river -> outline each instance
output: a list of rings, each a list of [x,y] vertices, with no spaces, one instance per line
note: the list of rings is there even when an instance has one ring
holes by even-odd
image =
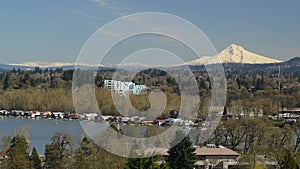
[[[31,143],[30,145],[31,149],[34,147],[38,148],[37,149],[39,154],[44,154],[45,146],[47,144],[51,142],[51,138],[53,137],[56,132],[67,132],[73,136],[76,141],[80,141],[84,135],[81,127],[78,121],[72,120],[73,121],[68,121],[49,119],[36,119],[16,118],[2,118],[4,119],[0,119],[0,131],[1,145],[2,145],[2,141],[5,136],[13,136],[17,133],[21,133],[20,132],[22,128],[26,128],[26,130],[29,130],[29,134]],[[2,146],[0,147],[2,150]]]
[[[13,136],[17,133],[20,133],[21,129],[25,127],[29,132],[30,139],[31,143],[30,144],[30,148],[36,147],[40,155],[43,155],[45,150],[45,145],[51,142],[51,138],[53,137],[56,132],[67,132],[74,137],[75,141],[79,142],[85,135],[78,121],[74,120],[66,121],[62,120],[50,119],[33,119],[19,118],[8,117],[4,118],[0,118],[0,141],[1,143],[0,148],[1,151],[2,147],[2,139],[6,136]],[[140,136],[144,135],[146,131],[146,127],[142,126],[140,129]],[[131,132],[126,130],[126,126],[121,126],[124,133]],[[296,140],[296,134],[295,137]]]

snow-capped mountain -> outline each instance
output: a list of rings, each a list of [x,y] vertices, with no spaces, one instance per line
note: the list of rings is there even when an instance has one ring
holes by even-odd
[[[277,63],[281,63],[282,61],[270,58],[256,54],[247,50],[242,47],[235,44],[232,44],[226,48],[217,55],[215,56],[202,56],[201,58],[187,62],[186,64],[191,66],[195,65],[212,64],[220,63],[220,61],[223,63],[228,63],[251,64],[262,64]],[[35,67],[44,68],[55,68],[72,69],[76,66],[82,68],[101,68],[99,67],[106,68],[119,68],[124,69],[131,68],[136,69],[153,67],[153,65],[151,66],[139,63],[124,63],[120,65],[116,64],[117,65],[109,65],[93,64],[79,63],[57,62],[24,62],[26,63],[14,64],[0,64],[0,69],[6,70],[10,70],[14,68],[19,68],[23,70],[31,70]],[[165,66],[174,67],[182,66],[181,64],[179,65],[165,65]],[[162,65],[156,65],[156,67],[165,67]]]
[[[27,67],[32,67],[47,68],[64,67],[68,67],[77,65],[78,66],[93,67],[102,66],[104,65],[94,65],[82,63],[76,63],[78,64],[74,63],[60,62],[24,62],[26,63],[16,64],[7,64],[11,66],[16,66],[20,67],[18,66]]]
[[[220,63],[220,61],[223,63],[233,63],[252,64],[260,64],[273,63],[277,63],[282,62],[282,61],[270,58],[248,51],[242,47],[235,44],[232,44],[226,48],[222,51],[216,56],[205,56],[198,59],[187,62],[188,65],[194,65],[209,64],[213,64]]]

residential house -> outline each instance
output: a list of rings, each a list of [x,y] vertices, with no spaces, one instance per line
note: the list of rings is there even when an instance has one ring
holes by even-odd
[[[98,116],[98,114],[96,113],[88,113],[84,115],[84,119],[90,121],[96,120],[96,119]]]
[[[232,168],[238,165],[238,158],[240,154],[232,150],[225,147],[221,146],[216,147],[216,146],[212,144],[209,144],[205,147],[196,147],[196,151],[195,152],[197,157],[196,166],[197,164],[197,169],[209,169],[218,168],[227,169]],[[160,147],[156,148],[152,148],[140,150],[137,151],[138,154],[143,154],[141,153],[148,154],[159,154],[167,158],[169,149],[165,147]]]
[[[195,153],[197,157],[196,165],[196,169],[232,169],[241,168],[241,166],[249,166],[251,163],[251,161],[247,160],[247,156],[242,156],[238,153],[237,152],[225,147],[221,146],[217,146],[214,144],[208,144],[204,147],[196,147]],[[256,164],[270,168],[276,168],[277,164],[276,160],[264,155],[256,155],[255,162],[256,160]],[[159,154],[163,156],[165,159],[169,155],[168,152],[169,149],[165,147],[159,147],[155,148],[149,148],[145,149],[137,150],[137,154]]]

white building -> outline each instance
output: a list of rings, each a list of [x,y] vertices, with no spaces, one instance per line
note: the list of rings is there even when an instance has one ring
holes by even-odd
[[[98,116],[98,114],[96,113],[88,113],[84,115],[84,119],[90,121],[91,121],[95,120]]]
[[[114,92],[114,93],[118,93],[120,95],[124,96],[128,96],[129,94],[133,94],[137,95],[141,94],[145,94],[147,90],[147,86],[145,85],[136,85],[135,83],[131,82],[125,82],[113,80],[104,80],[104,87]]]

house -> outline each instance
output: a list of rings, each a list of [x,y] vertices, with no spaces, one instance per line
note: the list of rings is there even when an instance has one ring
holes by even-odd
[[[96,120],[96,117],[98,117],[98,114],[96,113],[89,113],[84,115],[84,119],[90,121]]]
[[[166,123],[166,120],[164,119],[156,119],[155,123],[159,125],[160,126],[165,123]]]
[[[44,118],[48,118],[51,117],[51,112],[47,111],[46,111],[42,113],[42,117]]]
[[[282,114],[288,113],[289,114],[295,114],[300,115],[300,107],[296,107],[298,108],[283,108],[281,111]]]
[[[297,121],[300,117],[300,108],[298,107],[296,108],[283,108],[280,113],[281,115],[282,113],[283,119],[284,117],[286,123],[296,123]]]
[[[107,122],[111,120],[113,117],[114,116],[102,116],[104,115],[100,116],[100,120],[103,122]]]
[[[203,147],[196,147],[195,153],[197,157],[196,166],[197,164],[197,169],[209,169],[218,168],[227,169],[232,168],[238,166],[238,159],[240,156],[240,154],[228,148],[222,146],[218,146],[218,147],[213,144],[208,144],[207,146]],[[159,154],[166,158],[167,158],[169,149],[165,147],[158,147],[156,148],[152,148],[140,150],[137,150],[137,154],[143,154],[141,153],[148,154]]]
[[[154,125],[154,121],[152,120],[143,120],[139,123],[142,125],[150,126]]]
[[[9,113],[9,111],[5,110],[0,110],[0,115],[5,116],[3,115],[8,115]]]
[[[78,119],[79,118],[79,114],[75,113],[72,113],[71,115],[72,119]]]
[[[134,117],[130,117],[130,121],[133,122],[138,123],[145,119],[145,117],[144,117],[132,116]]]
[[[121,117],[121,122],[123,123],[127,123],[130,119],[130,117]]]
[[[61,118],[62,119],[64,115],[64,113],[62,112],[55,112],[51,113],[53,114],[55,118]]]
[[[228,148],[222,146],[208,145],[206,147],[202,147],[196,148],[196,150],[195,152],[197,156],[197,160],[196,165],[200,166],[196,168],[199,168],[205,169],[218,168],[227,169],[232,168],[238,165],[238,161],[237,161],[240,154]]]
[[[221,146],[217,146],[214,144],[207,144],[206,146],[202,147],[196,147],[195,153],[197,157],[196,165],[196,169],[232,169],[241,168],[241,166],[249,166],[253,163],[253,159],[249,161],[249,156],[243,156],[238,153],[237,152],[225,147]],[[138,155],[145,154],[157,154],[162,155],[165,159],[169,155],[168,152],[169,149],[166,147],[157,147],[155,148],[151,148],[141,149],[136,151]],[[268,156],[264,155],[256,155],[255,160],[256,164],[267,167],[268,168],[275,168],[278,164],[278,162]]]
[[[32,118],[37,118],[41,116],[41,112],[39,111],[31,111],[31,113],[30,113]]]

